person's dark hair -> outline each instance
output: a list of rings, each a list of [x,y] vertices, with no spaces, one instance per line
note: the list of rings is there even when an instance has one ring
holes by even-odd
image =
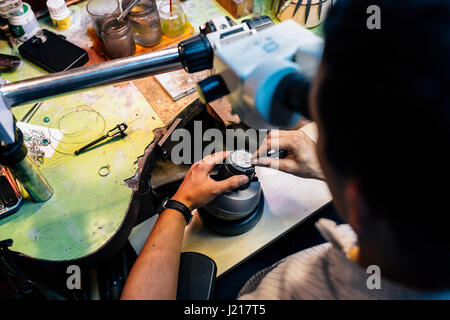
[[[439,245],[442,254],[442,246],[450,251],[450,211],[447,203],[450,198],[449,188],[450,94],[450,0],[338,0],[329,15],[324,28],[326,42],[323,59],[325,75],[318,92],[318,104],[319,116],[324,127],[325,157],[340,177],[357,179],[361,185],[372,216],[386,218],[398,232],[399,239],[422,246]],[[366,11],[370,5],[377,5],[381,10],[381,29],[370,30],[367,26],[367,20],[371,14]],[[450,257],[446,255],[443,259],[449,261]]]

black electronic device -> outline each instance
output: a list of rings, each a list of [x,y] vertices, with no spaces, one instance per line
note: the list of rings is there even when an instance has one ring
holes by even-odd
[[[44,29],[38,31],[35,35],[20,46],[19,47],[19,51],[23,58],[26,59],[47,71],[52,72],[58,72],[82,66],[89,61],[88,52],[65,39],[65,37]]]

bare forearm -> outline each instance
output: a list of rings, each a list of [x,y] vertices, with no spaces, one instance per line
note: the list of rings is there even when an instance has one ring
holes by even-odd
[[[131,271],[128,278],[122,294],[122,299],[175,299],[176,295],[179,265],[181,248],[186,221],[180,213],[171,209],[166,209],[159,217],[153,229]]]

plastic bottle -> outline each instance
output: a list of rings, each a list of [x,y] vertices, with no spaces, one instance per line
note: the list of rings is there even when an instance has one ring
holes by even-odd
[[[72,24],[72,18],[70,14],[70,11],[67,6],[64,0],[48,0],[46,3],[54,26],[58,29],[63,30],[68,29]]]

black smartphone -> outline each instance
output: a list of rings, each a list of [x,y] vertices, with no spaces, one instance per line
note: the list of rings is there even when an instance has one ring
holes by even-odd
[[[51,72],[58,72],[82,66],[89,61],[88,53],[83,49],[68,41],[62,36],[45,29],[41,29],[34,36],[22,44],[18,49],[22,57],[39,66],[45,70]]]

